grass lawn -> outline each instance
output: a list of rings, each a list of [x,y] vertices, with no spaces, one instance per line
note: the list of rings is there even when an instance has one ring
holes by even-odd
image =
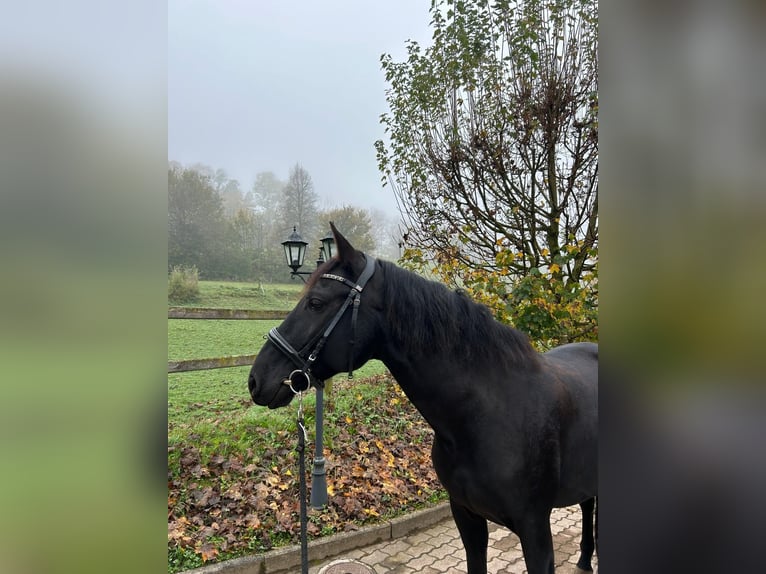
[[[177,360],[251,354],[256,353],[264,343],[264,337],[272,327],[278,326],[282,321],[276,320],[212,320],[190,319],[168,319],[168,360]]]
[[[235,282],[207,281],[201,280],[199,284],[200,296],[198,300],[191,303],[175,305],[173,306],[269,310],[289,310],[293,308],[299,299],[304,285],[299,279],[286,284],[262,284],[247,282]]]
[[[270,410],[252,405],[247,388],[248,367],[168,374],[168,572],[173,572],[298,542],[297,460],[295,453],[295,403],[283,409]],[[330,503],[323,511],[311,511],[309,532],[313,538],[347,530],[348,526],[372,523],[445,499],[432,468],[430,460],[431,430],[377,360],[355,371],[355,381],[347,381],[344,374],[336,376],[326,394],[325,452]],[[168,358],[174,360],[257,353],[263,343],[266,332],[280,321],[240,320],[168,320]],[[290,310],[298,300],[303,284],[274,286],[204,281],[201,285],[202,297],[193,306],[230,308]],[[313,455],[314,393],[310,391],[303,400],[310,437],[308,466]]]

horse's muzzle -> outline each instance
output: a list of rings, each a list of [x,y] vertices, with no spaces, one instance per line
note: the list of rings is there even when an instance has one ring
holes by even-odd
[[[290,403],[295,395],[293,391],[285,384],[279,384],[273,393],[263,387],[263,381],[259,382],[251,371],[248,380],[248,386],[251,398],[256,405],[263,406],[267,406],[272,409],[283,407]]]

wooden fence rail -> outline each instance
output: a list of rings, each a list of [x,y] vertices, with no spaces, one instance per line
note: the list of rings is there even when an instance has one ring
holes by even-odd
[[[168,373],[173,373],[215,369],[242,366],[248,366],[252,364],[257,356],[256,353],[251,355],[246,355],[232,356],[213,358],[172,361],[168,361]]]
[[[171,307],[168,311],[168,319],[212,319],[235,320],[277,320],[284,319],[289,311],[246,310],[180,307]],[[250,355],[244,355],[198,359],[168,361],[168,373],[176,373],[251,365],[258,354]]]
[[[168,319],[201,319],[244,320],[280,320],[285,319],[289,311],[253,310],[221,309],[213,308],[170,307],[168,311]]]

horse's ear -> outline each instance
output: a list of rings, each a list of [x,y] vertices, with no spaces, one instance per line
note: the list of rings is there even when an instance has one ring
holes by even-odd
[[[338,231],[333,222],[330,222],[330,226],[335,239],[339,262],[351,265],[354,263],[357,252],[344,236]]]

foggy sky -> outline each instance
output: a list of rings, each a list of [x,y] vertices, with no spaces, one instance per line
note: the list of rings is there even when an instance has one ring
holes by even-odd
[[[281,0],[234,1],[208,0],[170,0],[168,4],[168,158],[188,165],[199,162],[221,169],[240,181],[243,191],[249,190],[258,172],[271,171],[285,181],[290,168],[298,161],[311,175],[323,209],[348,205],[379,209],[396,216],[396,202],[390,187],[382,187],[373,144],[384,135],[378,117],[387,110],[385,92],[387,86],[379,61],[381,54],[390,53],[397,62],[405,58],[405,40],[412,39],[424,46],[430,43],[428,0],[388,0],[384,1],[336,0],[285,2]]]

